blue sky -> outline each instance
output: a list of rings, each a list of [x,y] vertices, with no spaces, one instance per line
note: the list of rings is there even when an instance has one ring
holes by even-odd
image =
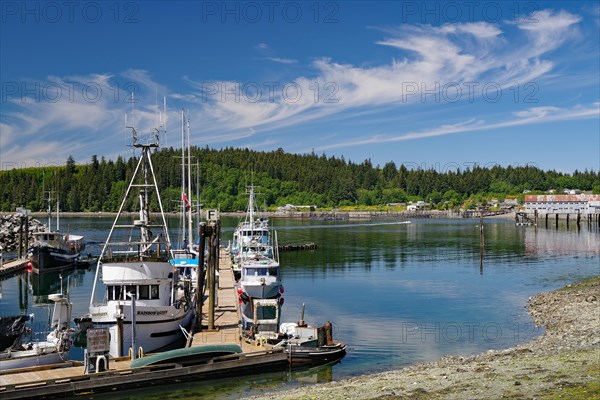
[[[380,166],[389,161],[410,166],[445,170],[474,165],[531,165],[568,172],[578,169],[600,169],[600,7],[597,2],[334,2],[162,2],[158,1],[90,2],[36,2],[2,1],[0,34],[1,98],[0,123],[0,163],[3,169],[64,163],[70,153],[79,162],[88,162],[92,154],[112,158],[131,155],[124,120],[145,131],[164,123],[163,96],[167,104],[167,146],[180,147],[181,108],[190,119],[193,145],[221,148],[228,146],[270,151],[282,147],[286,152],[336,155],[359,163],[367,158]],[[136,109],[132,115],[132,91]]]

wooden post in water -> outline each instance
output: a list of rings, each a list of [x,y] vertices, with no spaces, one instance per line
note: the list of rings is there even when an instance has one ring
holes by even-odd
[[[545,228],[548,228],[548,215],[550,214],[546,213],[545,216]]]
[[[209,292],[208,327],[209,330],[214,330],[215,299],[216,271],[218,264],[218,234],[217,221],[211,221],[210,226],[211,234],[209,252],[209,273],[208,288]]]
[[[199,256],[198,265],[197,276],[196,291],[195,295],[196,307],[196,330],[201,331],[202,329],[202,311],[203,295],[202,288],[204,284],[204,276],[206,272],[204,268],[204,264],[205,256],[204,257],[205,249],[206,227],[204,222],[199,223],[199,243],[198,258]]]
[[[19,217],[19,244],[17,247],[17,257],[19,257],[19,259],[23,258],[23,252],[22,254],[23,244],[23,218],[21,217]]]
[[[480,230],[480,274],[483,274],[483,267],[484,247],[484,235],[483,216],[483,212],[481,212],[480,215],[480,222],[479,226]]]
[[[534,211],[534,223],[537,228],[538,216],[538,211],[536,208]]]
[[[555,225],[556,229],[558,229],[559,219],[559,215],[557,212],[555,215]]]
[[[27,215],[24,218],[24,256],[28,255],[27,254],[29,242],[28,243],[29,229],[29,219]]]
[[[212,224],[207,227],[207,234],[208,248],[207,252],[208,254],[208,258],[206,264],[206,287],[208,291],[208,318],[207,327],[209,330],[214,329],[214,319],[211,320],[211,317],[214,318],[214,314],[212,310],[214,306],[214,300],[212,297],[212,292],[211,288],[213,284],[214,277],[213,272],[213,256],[211,247],[212,229]]]
[[[570,214],[568,212],[566,215],[566,219],[567,229],[569,228],[569,218]]]
[[[581,214],[579,213],[577,213],[576,221],[577,229],[579,230],[580,228]]]

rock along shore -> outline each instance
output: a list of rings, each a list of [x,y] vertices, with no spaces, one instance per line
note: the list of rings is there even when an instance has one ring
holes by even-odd
[[[600,399],[600,278],[596,277],[555,291],[539,294],[529,299],[528,308],[537,326],[545,326],[545,333],[531,342],[510,349],[491,351],[468,357],[447,356],[435,362],[416,365],[398,370],[363,376],[327,383],[274,392],[252,397],[258,399],[458,399]]]

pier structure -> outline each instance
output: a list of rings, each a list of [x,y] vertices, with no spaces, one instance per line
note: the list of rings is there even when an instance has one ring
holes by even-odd
[[[536,227],[542,219],[546,228],[551,224],[558,228],[560,219],[565,221],[568,229],[572,219],[579,230],[582,220],[590,227],[595,226],[600,227],[600,195],[586,194],[574,194],[572,195],[531,195],[525,196],[525,212],[520,213],[526,218],[532,221]]]

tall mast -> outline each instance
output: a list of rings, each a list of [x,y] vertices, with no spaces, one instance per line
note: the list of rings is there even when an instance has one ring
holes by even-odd
[[[254,188],[253,184],[251,184],[250,189],[249,209],[250,223],[251,228],[253,231],[254,225]]]
[[[188,194],[190,197],[190,199],[187,200],[190,201],[190,210],[188,210],[188,234],[189,238],[188,245],[191,249],[193,244],[192,231],[192,219],[191,200],[191,144],[190,121],[188,116],[187,122],[187,126],[188,134],[187,139],[188,153],[187,172]]]
[[[182,181],[181,185],[182,197],[181,201],[182,207],[181,225],[182,233],[181,238],[185,243],[186,237],[186,229],[185,218],[187,210],[186,209],[186,204],[184,199],[185,193],[185,181],[186,183],[185,174],[185,121],[184,112],[182,108],[181,115],[181,122],[182,126],[181,137],[181,145],[182,143],[181,152],[181,166],[182,168],[181,173]]]
[[[60,203],[59,198],[57,193],[56,207],[57,213],[57,223],[56,230],[59,231],[60,229],[59,225],[60,221],[59,217],[60,207]]]

